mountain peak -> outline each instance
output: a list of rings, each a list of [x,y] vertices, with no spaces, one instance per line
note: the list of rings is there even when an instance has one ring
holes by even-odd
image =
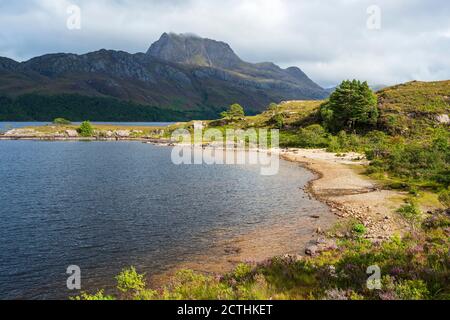
[[[229,68],[239,65],[242,61],[234,52],[228,44],[222,42],[200,37],[194,34],[184,33],[185,34],[163,33],[159,40],[152,44],[146,54],[162,60],[179,63],[203,66]]]

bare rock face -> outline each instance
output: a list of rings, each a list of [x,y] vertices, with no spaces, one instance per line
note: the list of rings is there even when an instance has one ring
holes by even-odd
[[[229,45],[223,42],[203,38],[189,34],[182,34],[164,33],[158,41],[151,45],[151,46],[146,54],[163,60],[186,64],[213,67],[218,67],[231,68],[239,65],[242,61],[234,52]]]

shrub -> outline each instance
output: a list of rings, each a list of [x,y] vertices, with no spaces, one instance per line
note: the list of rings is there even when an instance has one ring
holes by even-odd
[[[141,301],[155,300],[157,297],[158,296],[158,292],[154,290],[149,289],[145,289],[136,292],[133,297],[134,300],[143,300]]]
[[[275,103],[270,103],[268,107],[268,111],[276,112],[278,109],[278,105]]]
[[[191,270],[180,270],[175,276],[172,282],[165,288],[163,296],[164,299],[175,300],[220,300],[233,299],[234,297],[232,288],[223,283],[222,283],[211,277],[196,273]]]
[[[450,189],[446,189],[448,190],[444,190],[439,193],[439,200],[445,208],[450,208]]]
[[[284,126],[284,118],[283,114],[279,113],[277,113],[270,119],[270,123],[273,124],[276,129],[282,129]]]
[[[133,291],[138,292],[145,289],[145,274],[138,274],[134,266],[124,270],[116,277],[118,290],[124,293],[129,293],[127,292]]]
[[[100,301],[111,300],[115,300],[115,298],[113,296],[104,294],[104,290],[99,290],[97,293],[93,294],[83,293],[79,296],[72,298],[72,300],[78,300],[93,301],[102,300]]]
[[[449,228],[450,226],[450,216],[444,213],[436,212],[438,213],[433,214],[432,216],[425,219],[422,225],[425,230],[431,230],[441,228]]]
[[[421,217],[422,213],[415,201],[410,201],[397,210],[397,212],[401,214],[405,219],[413,223],[418,221]]]
[[[221,117],[225,119],[228,119],[232,121],[242,118],[246,115],[242,106],[238,104],[233,104],[229,107],[228,111],[225,111],[221,113]]]
[[[72,123],[68,120],[63,118],[58,118],[54,119],[53,123],[57,125],[69,125]]]
[[[358,236],[363,236],[367,231],[366,227],[362,224],[360,223],[358,223],[354,225],[352,229],[353,233],[357,235]]]
[[[395,291],[398,297],[403,300],[423,300],[428,298],[430,294],[426,285],[422,280],[407,280],[399,283],[396,287]]]
[[[301,128],[299,132],[299,146],[306,148],[308,147],[319,148],[323,148],[327,147],[329,142],[327,133],[325,129],[319,124],[315,124],[305,128]]]
[[[85,121],[83,122],[82,122],[78,130],[79,134],[83,137],[89,137],[93,136],[94,132],[94,130],[90,122],[89,121]]]
[[[240,263],[235,269],[232,275],[233,278],[238,281],[247,280],[253,275],[253,270],[252,266],[249,265],[244,263]]]

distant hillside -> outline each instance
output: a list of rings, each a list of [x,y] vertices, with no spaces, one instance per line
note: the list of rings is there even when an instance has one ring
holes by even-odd
[[[206,118],[214,118],[229,105],[236,102],[242,104],[248,113],[259,113],[270,103],[298,99],[323,99],[329,94],[311,80],[299,69],[295,67],[283,69],[271,63],[252,64],[242,61],[234,52],[228,44],[191,35],[164,34],[150,48],[147,53],[130,54],[122,51],[102,50],[82,55],[60,53],[41,56],[22,63],[6,58],[0,58],[0,95],[13,100],[7,107],[0,105],[0,119],[9,120],[16,120],[17,112],[12,112],[11,108],[22,111],[21,118],[40,119],[49,115],[48,110],[40,112],[39,106],[23,105],[21,96],[27,94],[37,95],[44,99],[50,100],[55,110],[64,109],[71,104],[64,99],[71,95],[96,98],[93,108],[97,118],[92,120],[103,120],[111,116],[108,107],[109,99],[116,99],[123,107],[121,119],[127,118],[127,111],[133,103],[149,110],[143,113],[130,109],[129,120],[168,120],[181,115],[183,119]],[[86,115],[85,111],[69,110],[78,121]],[[143,118],[135,119],[137,113],[145,114]],[[152,111],[157,109],[163,111],[153,115]]]

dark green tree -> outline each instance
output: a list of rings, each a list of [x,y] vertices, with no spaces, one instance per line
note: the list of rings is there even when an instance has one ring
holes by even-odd
[[[231,105],[228,110],[221,113],[221,117],[225,119],[228,119],[232,121],[242,118],[246,115],[242,106],[236,103]]]
[[[356,80],[351,81],[347,80],[342,82],[340,86],[333,92],[328,101],[322,104],[320,111],[324,126],[331,131],[336,132],[341,130],[350,131],[355,131],[361,129],[366,129],[374,126],[377,122],[379,115],[377,104],[377,97],[370,88],[367,83]]]

